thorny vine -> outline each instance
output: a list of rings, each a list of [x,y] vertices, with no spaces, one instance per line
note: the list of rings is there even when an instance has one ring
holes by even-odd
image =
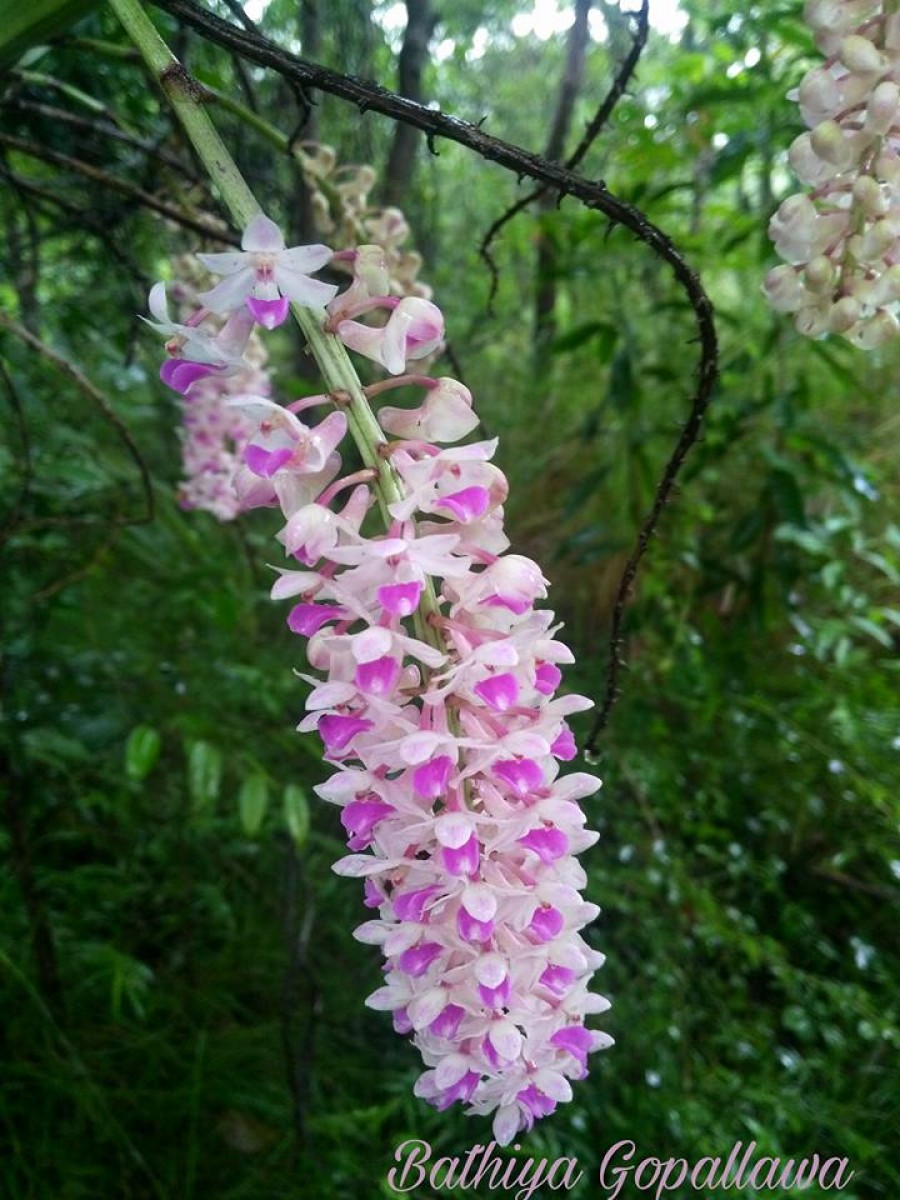
[[[154,0],[154,4],[199,32],[203,37],[261,66],[268,67],[293,84],[332,94],[355,105],[361,115],[370,110],[421,129],[433,154],[437,137],[445,138],[516,174],[520,181],[527,178],[558,194],[560,201],[569,195],[626,229],[670,267],[691,308],[697,325],[700,352],[696,383],[689,414],[662,475],[617,588],[609,637],[604,693],[583,749],[588,754],[596,753],[597,741],[619,696],[626,607],[639,567],[688,454],[697,439],[718,378],[718,342],[712,305],[699,278],[668,235],[648,219],[641,210],[611,193],[602,181],[591,181],[577,174],[567,165],[556,163],[487,133],[483,128],[406,99],[371,81],[364,81],[303,60],[278,46],[258,31],[241,30],[190,0]],[[619,88],[615,86],[590,125],[600,130],[628,84],[623,78]]]

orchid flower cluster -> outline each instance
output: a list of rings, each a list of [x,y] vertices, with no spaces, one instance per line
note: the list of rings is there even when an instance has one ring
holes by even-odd
[[[230,371],[216,371],[196,379],[176,380],[181,399],[182,421],[180,432],[183,480],[177,497],[183,510],[206,510],[223,522],[235,519],[243,511],[233,484],[234,476],[242,461],[243,450],[255,428],[252,419],[239,408],[227,403],[231,398],[245,394],[269,395],[271,386],[267,369],[268,353],[256,330],[250,332],[242,351],[242,363],[232,363]],[[171,287],[169,297],[178,307],[179,314],[186,322],[201,306],[197,296],[209,276],[192,257],[183,256],[172,264],[178,281]],[[150,293],[149,307],[154,320],[147,323],[172,339],[172,349],[177,350],[180,337],[186,337],[169,318],[165,285],[158,283]],[[211,329],[221,332],[224,321],[210,314],[206,319],[207,335]]]
[[[168,297],[162,282],[152,290],[149,305],[155,329],[173,340],[173,353],[177,354],[180,342],[189,343],[188,357],[215,368],[201,377],[177,364],[164,368],[163,380],[181,395],[183,421],[181,431],[183,481],[179,489],[179,502],[185,510],[206,510],[223,522],[239,517],[245,506],[232,484],[254,425],[244,412],[228,403],[231,398],[244,394],[270,395],[271,385],[265,368],[268,356],[257,333],[252,330],[246,339],[247,315],[225,332],[220,292],[203,314],[204,291],[212,261],[223,261],[222,256],[199,255],[197,261],[174,264],[178,281]],[[428,298],[432,290],[417,278],[422,257],[402,247],[411,230],[399,208],[372,208],[367,195],[378,176],[369,165],[339,167],[332,147],[306,142],[296,151],[312,198],[313,215],[318,229],[348,247],[362,241],[380,247],[389,277],[391,296]],[[267,329],[281,323],[286,317],[290,291],[274,295],[271,288],[251,297],[250,315]],[[242,248],[247,253],[267,253],[265,234],[249,230]],[[352,272],[351,253],[332,255],[331,264],[337,272]],[[183,322],[171,321],[167,301],[177,303]],[[187,332],[202,320],[205,331],[202,339]],[[284,241],[269,231],[276,249],[284,250]],[[285,260],[281,265],[282,274],[290,269]]]
[[[786,198],[771,221],[769,231],[777,251],[787,264],[769,272],[764,289],[776,310],[793,313],[798,331],[813,338],[836,332],[863,349],[885,344],[900,333],[900,17],[892,0],[808,0],[805,14],[826,61],[809,72],[792,98],[797,99],[808,130],[795,139],[788,156],[793,169],[810,191]]]
[[[158,321],[171,353],[162,374],[191,392],[240,365],[240,340],[283,317],[288,301],[321,311],[325,329],[389,374],[363,392],[367,401],[401,385],[422,394],[416,408],[381,406],[369,466],[341,477],[340,443],[359,414],[349,393],[336,390],[281,406],[265,394],[234,397],[229,402],[256,421],[235,484],[243,506],[279,506],[285,521],[278,536],[291,563],[279,573],[272,597],[293,601],[286,623],[307,641],[310,692],[299,730],[317,731],[334,772],[317,793],[339,809],[350,852],[333,866],[338,875],[364,879],[364,903],[374,914],[355,931],[356,939],[382,947],[385,981],[366,1001],[371,1008],[392,1012],[395,1030],[410,1035],[425,1064],[415,1093],[441,1110],[460,1100],[472,1114],[493,1114],[493,1135],[501,1145],[572,1097],[571,1082],[586,1076],[588,1056],[613,1040],[585,1023],[610,1005],[587,986],[603,959],[580,932],[600,911],[580,895],[587,878],[576,856],[597,840],[579,803],[600,788],[600,780],[581,771],[560,776],[560,764],[577,755],[567,718],[592,703],[579,695],[558,694],[562,664],[573,661],[549,610],[536,607],[548,585],[536,563],[510,552],[502,521],[507,480],[493,462],[496,439],[454,445],[478,429],[469,390],[457,380],[405,373],[441,348],[444,330],[442,312],[426,298],[393,296],[385,250],[370,244],[340,256],[354,278],[343,294],[310,276],[333,259],[325,246],[286,249],[279,228],[261,214],[245,230],[242,253],[200,256],[222,281],[200,298],[202,310],[180,325]],[[312,425],[299,415],[330,401],[334,410]],[[204,313],[215,312],[224,324],[207,338]],[[385,532],[371,533],[376,502],[381,507]]]
[[[418,253],[405,248],[411,230],[402,210],[394,206],[376,207],[369,204],[369,193],[377,182],[378,174],[371,165],[340,165],[333,147],[315,142],[304,142],[296,150],[310,194],[313,218],[317,232],[339,247],[350,247],[360,244],[375,244],[382,247],[391,285],[391,294],[399,296],[417,296],[430,299],[431,288],[417,279],[423,261]]]

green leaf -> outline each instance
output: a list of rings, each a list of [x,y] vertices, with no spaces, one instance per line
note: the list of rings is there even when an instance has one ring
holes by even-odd
[[[851,624],[875,640],[888,649],[893,648],[893,642],[889,633],[870,619],[856,615],[852,615],[849,619]]]
[[[28,4],[20,0],[0,0],[0,69],[15,62],[31,46],[43,43],[64,33],[78,20],[96,6],[95,0],[29,0]]]
[[[780,520],[787,524],[802,528],[806,526],[806,518],[803,496],[794,474],[781,468],[775,468],[770,477],[770,488]]]
[[[305,791],[296,784],[289,784],[284,788],[283,805],[285,822],[291,837],[298,849],[305,845],[309,833],[310,823],[310,815],[309,806]]]
[[[201,811],[209,807],[218,798],[222,773],[222,756],[218,749],[206,742],[198,740],[191,745],[188,758],[188,778],[189,792],[196,811]]]
[[[551,347],[552,353],[560,353],[578,348],[590,340],[596,340],[598,344],[598,354],[601,359],[605,360],[609,358],[618,336],[618,329],[612,322],[596,321],[591,321],[582,324],[555,339]]]
[[[241,787],[238,798],[238,806],[242,828],[248,836],[253,837],[259,832],[269,804],[269,787],[267,779],[261,773],[246,777]]]
[[[623,411],[629,407],[635,395],[635,384],[632,359],[629,350],[625,347],[620,347],[613,358],[607,394],[607,401],[613,405],[618,411]]]
[[[87,747],[76,739],[67,735],[52,727],[41,726],[27,731],[23,737],[23,743],[29,758],[37,762],[58,766],[63,766],[90,761],[90,753]]]
[[[161,751],[161,739],[159,733],[152,727],[141,725],[132,730],[127,740],[125,750],[125,769],[127,777],[135,782],[145,779],[157,762]]]

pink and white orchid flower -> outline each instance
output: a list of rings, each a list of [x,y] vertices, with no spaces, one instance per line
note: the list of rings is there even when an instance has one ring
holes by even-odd
[[[241,252],[201,253],[196,256],[212,273],[223,276],[222,282],[198,297],[211,312],[220,313],[231,312],[245,304],[258,322],[271,330],[285,321],[291,303],[322,310],[338,291],[336,286],[310,278],[311,273],[324,267],[332,258],[332,251],[323,245],[286,248],[283,236],[278,226],[261,212],[251,220],[243,234]]]
[[[396,303],[386,324],[382,327],[369,326],[354,320],[339,321],[336,332],[346,346],[382,365],[392,374],[399,375],[405,370],[408,361],[426,358],[437,350],[443,342],[444,324],[440,310],[430,301],[416,297],[407,297]]]

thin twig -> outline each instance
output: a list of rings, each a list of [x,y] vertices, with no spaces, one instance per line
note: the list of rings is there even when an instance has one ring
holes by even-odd
[[[192,175],[187,163],[161,150],[152,143],[136,137],[125,130],[110,123],[103,123],[79,116],[71,111],[16,97],[6,102],[3,106],[43,116],[55,123],[64,123],[79,129],[121,142],[160,162],[177,173],[180,179],[196,183],[200,180],[196,175]]]
[[[296,128],[288,139],[288,144],[291,149],[307,127],[313,108],[313,102],[303,86],[291,84],[291,88],[300,113]],[[256,24],[246,13],[242,4],[237,0],[223,0],[230,12],[248,32],[255,34],[259,32]],[[249,81],[243,74],[241,54],[235,53],[234,60],[241,82],[248,97],[248,104],[254,112],[258,110],[252,99],[252,92],[248,91]]]
[[[227,7],[232,14],[248,32],[255,33],[257,30],[255,23],[246,13],[242,4],[237,0],[223,0]]]
[[[657,487],[652,505],[640,528],[635,546],[625,566],[616,593],[610,630],[604,695],[583,750],[588,754],[596,753],[596,740],[606,725],[620,694],[619,679],[621,671],[625,664],[622,657],[623,635],[625,612],[640,565],[664,509],[671,497],[677,477],[691,448],[698,440],[704,416],[711,400],[715,377],[714,373],[707,388],[700,387],[694,398],[687,422],[683,426],[675,448],[664,469],[663,475]]]
[[[17,387],[2,358],[0,358],[0,371],[19,430],[19,437],[21,444],[21,478],[17,495],[0,529],[0,546],[7,541],[16,528],[33,480],[33,464],[31,452],[31,442],[23,403]]]
[[[175,206],[154,196],[140,188],[87,162],[15,136],[0,132],[0,145],[37,159],[74,172],[107,189],[118,192],[180,225],[204,236],[227,244],[239,245],[239,238],[226,229],[196,217]]]
[[[109,230],[118,224],[115,220],[102,221],[88,214],[84,209],[65,200],[55,192],[41,188],[11,171],[0,154],[0,176],[6,179],[21,198],[23,207],[30,211],[42,211],[41,206],[51,206],[68,215],[71,219],[67,224],[58,224],[45,234],[45,239],[70,233],[72,229],[93,235],[104,245],[114,259],[122,265],[139,285],[142,292],[146,294],[148,282],[132,258],[117,245]],[[37,204],[27,205],[26,200],[30,195]]]
[[[641,10],[632,15],[636,17],[636,25],[631,48],[619,69],[611,87],[590,123],[576,149],[566,161],[566,167],[571,170],[578,166],[597,137],[608,122],[616,105],[624,93],[633,75],[647,40],[649,19],[649,0],[642,0]],[[483,238],[479,252],[488,269],[490,276],[489,292],[486,307],[489,314],[492,310],[499,283],[499,269],[490,249],[493,242],[501,231],[513,218],[546,193],[548,188],[542,187],[534,190],[514,203],[490,227]]]
[[[98,542],[87,559],[71,571],[57,578],[32,594],[31,599],[36,602],[47,600],[67,587],[90,574],[113,546],[120,535],[122,525],[126,523],[118,516],[108,523],[108,534]]]
[[[119,523],[142,524],[153,522],[155,513],[155,504],[152,483],[148,467],[129,429],[93,382],[77,367],[33,334],[17,321],[0,311],[0,327],[18,338],[74,383],[83,394],[87,396],[104,417],[115,429],[126,447],[138,470],[146,505],[146,514]]]
[[[900,901],[900,894],[897,889],[863,880],[858,879],[840,871],[822,866],[814,866],[811,870],[812,874],[828,882],[873,896],[895,905]]]
[[[640,11],[625,14],[635,18],[636,22],[631,49],[623,61],[610,89],[593,118],[589,123],[581,140],[573,153],[567,161],[567,165],[570,169],[580,164],[589,149],[611,117],[616,106],[626,91],[631,81],[647,41],[649,26],[649,0],[642,0]]]
[[[234,54],[231,59],[249,107],[254,113],[258,113],[259,108],[252,84],[247,74],[245,65],[240,55]],[[253,20],[248,16],[239,0],[223,0],[229,10],[245,29],[251,32],[256,32],[256,26]]]

